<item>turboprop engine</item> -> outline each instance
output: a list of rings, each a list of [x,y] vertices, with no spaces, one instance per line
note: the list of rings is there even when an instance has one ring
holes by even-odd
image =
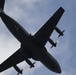
[[[16,64],[14,67],[13,65],[14,69],[19,73],[16,75],[22,74],[23,70],[24,69],[20,70],[19,68]]]
[[[56,37],[60,38],[59,37],[64,35],[63,32],[64,34],[65,30],[61,31],[58,27],[55,27],[55,30],[60,34]]]
[[[51,48],[56,47],[56,46],[58,42],[59,41],[55,42],[51,39],[49,37],[48,42],[49,40],[50,44],[52,44]]]

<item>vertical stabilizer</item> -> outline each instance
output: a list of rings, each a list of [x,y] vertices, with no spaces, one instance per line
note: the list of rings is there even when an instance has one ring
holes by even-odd
[[[0,0],[0,11],[4,9],[4,6],[5,0]]]

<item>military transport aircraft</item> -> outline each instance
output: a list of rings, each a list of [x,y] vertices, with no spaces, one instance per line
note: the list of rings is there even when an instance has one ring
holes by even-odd
[[[1,64],[0,65],[0,72],[4,71],[9,68],[12,67],[19,73],[22,74],[22,70],[20,69],[18,69],[20,68],[16,65],[23,61],[26,61],[30,66],[30,68],[34,67],[35,62],[33,64],[30,59],[30,58],[34,59],[36,61],[39,61],[50,70],[57,73],[61,73],[61,69],[59,64],[55,58],[48,52],[45,46],[48,40],[52,45],[52,47],[55,46],[55,48],[57,43],[54,43],[52,39],[50,39],[50,37],[53,31],[55,30],[59,33],[58,37],[62,36],[64,31],[66,30],[61,31],[57,26],[57,24],[63,14],[65,10],[61,7],[60,7],[50,19],[38,30],[36,34],[32,35],[27,32],[22,26],[13,19],[7,15],[5,13],[3,9],[4,9],[4,6],[5,0],[0,0],[0,16],[2,20],[6,26],[9,30],[14,36],[21,44],[20,48],[12,55]]]

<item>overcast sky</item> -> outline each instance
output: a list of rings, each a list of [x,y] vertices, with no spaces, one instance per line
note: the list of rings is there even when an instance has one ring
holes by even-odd
[[[75,22],[76,18],[76,0],[5,0],[5,10],[4,8],[5,13],[12,17],[14,19],[22,25],[27,31],[33,35],[38,31],[41,26],[43,26],[46,21],[54,14],[59,7],[63,7],[65,10],[65,12],[62,17],[57,26],[58,27],[62,30],[66,29],[65,30],[64,36],[59,38],[59,39],[56,38],[58,34],[58,33],[54,31],[54,32],[50,38],[52,38],[54,41],[59,40],[59,42],[56,48],[50,49],[51,45],[49,43],[46,45],[47,49],[58,61],[61,67],[62,71],[62,73],[60,75],[75,75],[76,73],[76,20]],[[5,26],[1,19],[0,20],[0,63],[1,63],[7,58],[11,55],[17,50],[19,49],[20,45],[20,44],[13,36],[8,30]],[[30,70],[28,70],[28,64],[25,62],[21,62],[23,63],[19,64],[19,67],[24,69],[23,71],[23,75],[58,75],[60,74],[53,73],[55,72],[50,71],[44,66],[39,62],[36,62],[35,66],[36,67]],[[0,75],[15,75],[18,73],[12,68],[9,69],[1,73]]]

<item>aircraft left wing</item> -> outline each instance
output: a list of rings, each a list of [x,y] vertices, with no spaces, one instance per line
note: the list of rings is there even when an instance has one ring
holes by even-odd
[[[21,48],[17,51],[11,56],[1,64],[0,65],[0,72],[1,72],[11,67],[12,67],[17,64],[23,61],[24,61],[24,57],[23,57],[21,52]]]
[[[34,36],[36,40],[41,46],[45,46],[46,43],[54,30],[57,24],[64,12],[64,10],[61,6],[55,13],[44,25]]]

